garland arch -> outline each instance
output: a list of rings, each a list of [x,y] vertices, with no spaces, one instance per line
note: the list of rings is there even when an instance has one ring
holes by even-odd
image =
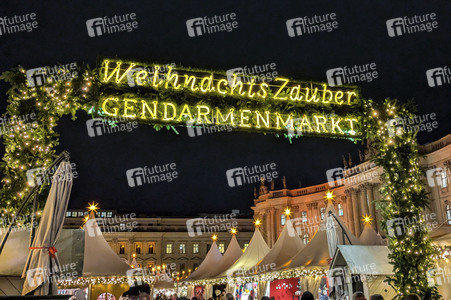
[[[77,111],[84,110],[95,118],[110,118],[123,117],[151,125],[157,130],[190,124],[232,124],[239,130],[269,133],[291,139],[303,136],[316,136],[348,139],[354,142],[371,139],[376,150],[375,163],[383,168],[382,183],[382,200],[377,204],[383,215],[383,227],[387,232],[387,220],[399,218],[409,218],[421,220],[420,216],[428,203],[418,159],[416,132],[401,132],[395,128],[396,119],[413,116],[416,107],[410,103],[402,104],[395,100],[387,99],[381,103],[363,99],[358,88],[350,86],[330,87],[323,83],[277,78],[271,83],[257,82],[256,78],[243,78],[226,72],[177,67],[106,58],[100,60],[97,68],[92,69],[86,65],[55,69],[50,76],[50,69],[40,68],[27,71],[22,67],[2,73],[1,78],[11,85],[8,93],[7,106],[3,121],[7,123],[9,130],[3,133],[4,155],[0,166],[3,176],[0,194],[1,218],[14,217],[14,212],[30,189],[27,176],[27,170],[49,166],[56,156],[55,149],[59,142],[58,135],[54,128],[62,116],[69,115],[75,120]],[[434,299],[440,299],[436,287],[428,285],[428,270],[434,267],[433,257],[437,253],[430,240],[426,226],[421,226],[422,230],[416,230],[406,223],[405,234],[389,238],[390,261],[393,265],[395,275],[387,279],[401,297],[411,292]],[[48,184],[42,184],[41,190],[48,188]]]

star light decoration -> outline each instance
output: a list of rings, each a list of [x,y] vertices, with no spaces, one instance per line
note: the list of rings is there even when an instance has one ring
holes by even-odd
[[[292,214],[291,209],[288,207],[286,209],[285,207],[284,214],[288,219]]]
[[[232,235],[236,235],[238,232],[237,228],[233,227],[230,229],[230,234]]]
[[[362,220],[365,225],[368,224],[370,224],[371,226],[373,219],[372,220],[371,215],[365,215]]]
[[[254,224],[256,228],[257,226],[257,228],[261,226],[262,224],[262,223],[261,219],[258,218],[254,220]]]
[[[335,200],[336,195],[335,195],[333,191],[327,190],[325,193],[325,194],[324,198],[326,202],[330,201],[334,202]]]
[[[94,200],[92,203],[88,203],[88,207],[87,208],[89,212],[93,212],[96,213],[99,208],[98,206],[99,204],[94,202]]]
[[[217,234],[213,234],[211,237],[212,241],[214,241],[214,242],[218,240],[218,238]]]

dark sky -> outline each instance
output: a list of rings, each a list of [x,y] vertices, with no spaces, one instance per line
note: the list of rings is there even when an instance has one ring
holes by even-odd
[[[36,13],[39,27],[33,31],[0,36],[0,68],[2,72],[18,65],[30,68],[76,61],[94,65],[98,56],[108,56],[212,69],[229,69],[238,67],[276,63],[279,75],[305,80],[326,81],[326,70],[338,67],[377,63],[378,78],[370,82],[358,83],[364,97],[380,101],[388,97],[406,101],[412,98],[419,104],[420,114],[436,113],[439,128],[420,134],[420,142],[431,142],[450,132],[450,84],[429,88],[425,74],[426,70],[450,65],[450,3],[446,1],[411,1],[404,5],[390,1],[379,1],[369,4],[358,1],[67,1],[2,1],[0,15],[9,17],[18,14]],[[354,161],[358,161],[357,146],[348,141],[316,138],[301,138],[290,144],[288,139],[267,135],[242,132],[220,133],[189,137],[185,128],[178,128],[180,135],[164,130],[157,132],[149,126],[142,125],[130,132],[110,134],[92,138],[88,136],[86,125],[87,115],[81,111],[76,122],[67,117],[62,119],[57,129],[61,134],[59,151],[65,149],[70,152],[79,176],[74,183],[70,208],[83,208],[88,201],[96,200],[105,208],[172,216],[189,215],[206,212],[219,213],[237,209],[248,212],[252,203],[254,185],[244,185],[232,188],[228,186],[225,172],[229,169],[257,164],[276,163],[279,177],[286,175],[289,189],[297,187],[300,180],[304,186],[326,182],[326,169],[341,167],[341,154],[352,153]],[[172,182],[149,184],[132,188],[128,186],[125,173],[127,169],[176,162],[179,178]],[[136,12],[139,25],[138,30],[90,38],[87,33],[86,20],[98,17],[117,15]],[[231,32],[218,33],[191,38],[187,35],[186,20],[206,16],[222,15],[228,13],[237,13],[238,28]],[[290,38],[287,33],[286,20],[305,16],[322,15],[335,12],[339,27],[331,32],[324,32]],[[431,31],[390,38],[387,33],[386,20],[399,17],[429,14],[436,13],[438,28]],[[0,86],[1,110],[5,109],[8,85],[2,82]]]

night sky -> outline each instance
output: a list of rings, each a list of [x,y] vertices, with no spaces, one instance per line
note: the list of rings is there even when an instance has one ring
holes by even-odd
[[[421,132],[419,138],[422,143],[431,142],[450,132],[450,84],[429,88],[426,76],[426,70],[450,65],[451,4],[446,1],[411,1],[404,5],[390,1],[380,1],[367,4],[360,1],[102,1],[10,1],[2,1],[0,15],[10,17],[18,14],[37,13],[38,28],[31,31],[0,36],[0,72],[20,65],[31,68],[60,63],[86,62],[94,66],[98,57],[106,56],[211,69],[230,69],[238,67],[275,63],[279,75],[303,80],[326,81],[326,70],[340,67],[376,63],[378,76],[374,81],[358,83],[364,97],[379,101],[389,97],[405,101],[412,99],[418,103],[420,114],[437,114],[438,127],[430,132]],[[89,116],[82,111],[75,122],[68,117],[62,118],[57,129],[61,136],[58,151],[69,150],[79,177],[75,180],[69,207],[82,209],[89,201],[96,200],[104,208],[138,212],[163,216],[186,216],[201,213],[221,213],[236,209],[248,213],[252,204],[254,185],[249,184],[231,188],[227,185],[226,171],[233,168],[271,163],[276,163],[279,177],[286,176],[288,188],[312,185],[326,182],[326,170],[342,166],[342,155],[352,154],[354,162],[358,161],[357,149],[361,146],[345,140],[317,138],[301,138],[289,143],[288,139],[267,135],[242,132],[226,132],[189,137],[186,128],[178,127],[179,135],[167,130],[155,131],[152,127],[141,124],[132,131],[89,137],[86,125]],[[139,29],[89,38],[85,21],[93,18],[117,15],[136,12]],[[176,163],[179,177],[173,181],[129,187],[125,173],[129,168]],[[232,31],[191,37],[187,34],[186,20],[199,17],[221,15],[235,12],[238,28]],[[427,14],[437,14],[438,29],[390,38],[387,32],[386,21],[393,18]],[[322,15],[335,12],[338,28],[332,31],[289,37],[287,33],[286,20],[306,16]],[[1,112],[5,110],[8,84],[0,82]],[[275,187],[282,187],[279,179]]]

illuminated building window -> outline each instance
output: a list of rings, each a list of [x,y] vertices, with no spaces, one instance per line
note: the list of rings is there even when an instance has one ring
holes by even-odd
[[[302,222],[306,223],[308,220],[307,215],[307,211],[302,211]]]
[[[78,213],[78,217],[82,217],[83,215],[83,211],[79,211]]]
[[[307,244],[308,242],[308,234],[304,234],[303,239],[304,244]]]
[[[69,211],[66,212],[66,217],[70,217],[71,216],[71,212]]]
[[[119,254],[125,254],[125,245],[120,245]]]
[[[448,185],[448,180],[446,171],[442,171],[441,174],[441,186],[442,188],[446,188]]]
[[[102,218],[106,217],[106,212],[101,212],[100,215],[101,219]]]
[[[193,245],[193,254],[198,254],[199,252],[199,244],[195,243]]]
[[[72,217],[77,217],[77,212],[73,211],[72,213]]]
[[[242,250],[246,250],[249,245],[249,243],[244,243],[244,249]]]
[[[135,247],[135,253],[137,254],[141,254],[141,245],[140,244],[136,244]]]
[[[112,212],[107,212],[107,217],[110,217],[108,218],[112,217]]]
[[[154,268],[154,263],[147,263],[147,267],[150,271],[151,270]]]
[[[154,252],[154,244],[153,243],[149,243],[148,248],[148,252],[149,254],[153,254]]]
[[[219,249],[220,253],[224,253],[225,249],[225,244],[223,243],[219,243]]]
[[[186,246],[183,242],[183,244],[180,244],[179,247],[180,254],[185,254],[186,252]]]
[[[121,231],[125,231],[126,229],[126,227],[124,223],[121,223],[119,224],[120,228]]]
[[[172,244],[166,244],[166,254],[172,254]]]
[[[283,214],[281,216],[281,224],[282,226],[285,225],[286,220],[286,216],[287,215]]]
[[[342,204],[338,204],[338,212],[339,216],[343,216],[344,214],[344,213],[343,209]]]
[[[321,221],[322,220],[324,220],[325,216],[325,207],[322,207],[320,210]]]
[[[447,223],[450,224],[451,224],[451,206],[450,204],[446,204],[446,209]]]

